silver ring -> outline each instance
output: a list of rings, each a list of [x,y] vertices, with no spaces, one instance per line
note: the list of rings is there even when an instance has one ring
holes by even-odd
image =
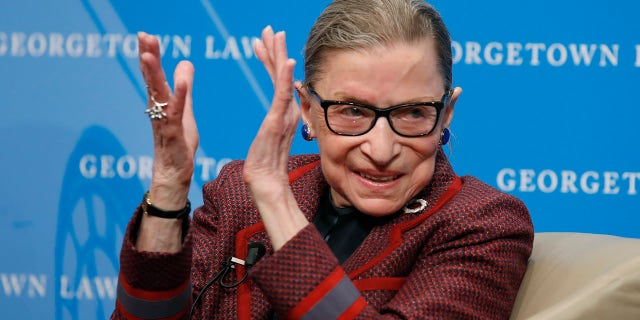
[[[154,96],[150,94],[150,98],[153,104],[154,105],[150,107],[145,110],[145,111],[148,115],[151,120],[160,120],[164,119],[167,115],[164,111],[164,106],[165,108],[168,104],[168,100],[167,102],[160,103],[155,100]]]

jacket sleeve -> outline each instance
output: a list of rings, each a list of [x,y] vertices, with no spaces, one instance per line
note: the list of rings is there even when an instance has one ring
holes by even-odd
[[[142,212],[139,207],[126,229],[120,256],[120,270],[117,291],[116,307],[110,319],[179,319],[184,318],[188,315],[191,298],[191,289],[190,278],[192,247],[192,236],[188,232],[190,220],[186,218],[183,227],[185,235],[181,251],[171,254],[139,251],[134,247]]]
[[[339,264],[337,259],[314,226],[309,224],[279,250],[272,255],[264,258],[251,271],[251,279],[256,282],[271,304],[279,318],[286,319],[299,319],[305,316],[311,319],[335,319],[344,314],[357,315],[366,304],[360,294]]]
[[[378,307],[370,306],[340,265],[315,228],[310,224],[291,240],[280,250],[254,267],[251,274],[252,278],[267,296],[278,316],[287,319],[313,318],[318,319],[371,319],[375,318],[396,319],[508,319],[521,281],[525,271],[533,240],[533,230],[527,209],[521,201],[499,192],[471,206],[463,205],[475,199],[463,199],[461,207],[443,209],[446,213],[432,216],[421,226],[405,235],[405,241],[417,241],[422,243],[412,267],[404,283],[390,300]],[[464,207],[469,207],[462,211],[456,210]]]

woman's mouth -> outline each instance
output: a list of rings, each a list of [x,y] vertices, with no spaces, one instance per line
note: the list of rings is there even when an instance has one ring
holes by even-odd
[[[368,174],[361,172],[359,172],[360,176],[366,179],[376,182],[389,182],[395,180],[400,176],[398,175],[392,175],[376,176]]]

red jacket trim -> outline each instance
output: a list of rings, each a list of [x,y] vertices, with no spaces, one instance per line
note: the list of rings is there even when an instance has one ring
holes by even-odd
[[[246,308],[251,304],[251,295],[250,280],[241,282],[237,289],[237,315],[239,320],[247,320],[251,319],[250,308]],[[235,256],[238,257],[246,257],[248,249],[248,239],[254,235],[259,233],[265,231],[264,223],[261,221],[240,231],[236,235],[236,241]],[[238,265],[236,268],[236,277],[238,281],[242,278],[246,271],[245,266]]]
[[[345,311],[342,315],[337,318],[337,320],[343,320],[352,319],[356,318],[359,313],[368,305],[362,296],[360,296],[351,306],[350,308]]]
[[[297,168],[288,173],[289,179],[289,183],[292,183],[312,169],[316,167],[320,162],[320,160],[316,160],[316,161],[310,163],[303,166]]]
[[[451,184],[433,207],[428,211],[411,220],[399,224],[393,227],[390,233],[389,246],[380,254],[358,269],[350,273],[349,278],[354,279],[376,265],[398,247],[399,247],[402,242],[402,235],[404,232],[413,228],[420,224],[434,213],[436,212],[454,196],[462,187],[462,180],[457,176]]]

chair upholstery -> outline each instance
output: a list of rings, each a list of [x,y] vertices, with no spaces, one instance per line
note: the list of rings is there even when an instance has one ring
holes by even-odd
[[[511,320],[528,319],[532,320],[551,319],[640,319],[640,239],[627,238],[607,235],[580,233],[536,233],[532,255],[512,312]]]

